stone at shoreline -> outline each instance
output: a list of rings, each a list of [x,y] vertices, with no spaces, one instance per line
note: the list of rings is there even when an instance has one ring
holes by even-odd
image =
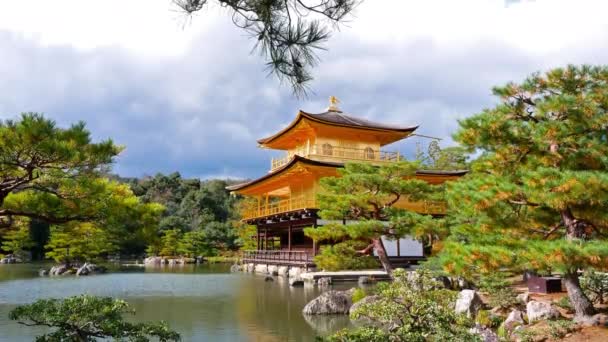
[[[348,314],[352,304],[352,294],[354,289],[346,291],[339,291],[331,290],[325,292],[307,304],[303,309],[303,314],[308,315],[319,315],[342,314]]]
[[[144,259],[144,264],[147,265],[157,265],[161,264],[162,260],[162,258],[160,257],[148,257]]]
[[[49,272],[49,275],[53,276],[60,275],[64,273],[69,269],[67,265],[58,265],[52,267]]]
[[[40,269],[39,272],[39,276],[48,276],[49,274],[49,270],[44,269]]]
[[[9,254],[4,257],[5,258],[0,259],[0,264],[12,264],[19,263],[22,261],[16,257],[12,254]]]
[[[302,278],[298,277],[290,277],[289,280],[289,285],[293,287],[298,286],[304,286],[304,281]]]
[[[317,280],[317,285],[321,287],[326,286],[330,286],[332,283],[332,278],[330,277],[322,277]]]
[[[264,280],[266,281],[264,282],[274,282],[274,278],[271,276],[266,276]]]
[[[282,276],[287,276],[289,272],[289,267],[285,266],[279,266],[277,270],[277,275]]]
[[[232,272],[232,273],[241,271],[241,266],[237,264],[235,264],[230,267],[230,272]]]
[[[481,309],[483,304],[480,297],[475,290],[471,290],[466,289],[459,292],[455,307],[455,312],[465,314],[470,318],[476,317],[477,312]]]
[[[373,284],[375,281],[374,279],[368,276],[360,276],[358,279],[358,284],[361,285]]]
[[[378,301],[381,297],[377,295],[371,295],[363,298],[355,303],[353,303],[349,310],[350,315],[351,313],[351,318],[353,318],[352,316],[353,312],[362,306],[366,304],[369,304]]]
[[[528,318],[529,322],[533,322],[539,320],[548,319],[552,319],[560,317],[559,311],[552,305],[550,303],[540,302],[532,300],[532,301],[528,302],[526,307],[526,311]]]
[[[267,268],[267,273],[271,275],[276,276],[278,275],[278,266],[274,265],[268,265]]]
[[[84,265],[77,269],[76,274],[78,276],[82,276],[86,275],[93,274],[105,273],[106,270],[105,267],[101,267],[94,264],[85,263]]]

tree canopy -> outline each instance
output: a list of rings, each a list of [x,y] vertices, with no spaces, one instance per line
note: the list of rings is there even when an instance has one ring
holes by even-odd
[[[439,199],[441,195],[438,188],[414,177],[419,166],[419,162],[403,162],[379,166],[368,164],[346,164],[344,168],[338,170],[340,176],[321,179],[322,192],[318,196],[320,210],[319,214],[323,219],[339,221],[336,223],[331,223],[315,229],[306,229],[305,233],[317,241],[327,240],[337,242],[347,240],[367,241],[369,245],[359,253],[364,254],[373,249],[379,257],[382,264],[387,272],[392,272],[392,266],[387,256],[381,237],[396,239],[412,234],[422,237],[418,232],[427,230],[423,227],[435,224],[431,216],[400,208],[395,206],[400,200],[419,201]]]
[[[103,206],[105,187],[104,183],[97,182],[97,178],[103,170],[107,168],[122,149],[110,140],[95,143],[91,142],[90,134],[85,128],[84,123],[80,122],[66,129],[57,127],[54,121],[47,119],[39,113],[25,113],[17,120],[7,120],[0,122],[0,226],[9,227],[15,217],[25,217],[42,220],[52,223],[63,223],[75,220],[93,220],[100,217],[99,206]]]
[[[317,0],[313,1],[293,0],[271,0],[259,1],[237,0],[215,0],[214,2],[229,9],[233,23],[238,27],[244,30],[256,41],[255,47],[267,60],[267,68],[281,79],[289,82],[296,94],[304,94],[306,90],[306,85],[312,78],[310,69],[316,65],[318,61],[316,51],[322,49],[330,36],[330,28],[344,21],[358,4],[360,0]],[[189,15],[202,10],[213,1],[203,0],[171,0],[175,5]]]
[[[180,341],[180,335],[169,328],[165,322],[145,323],[132,323],[124,321],[124,315],[135,313],[125,301],[106,297],[98,297],[87,295],[81,295],[62,299],[41,299],[31,304],[18,306],[9,313],[9,318],[27,326],[41,326],[51,328],[50,332],[37,337],[35,341],[73,341],[78,342],[93,341],[110,338],[114,340],[140,342],[152,340],[165,342],[170,341]]]
[[[471,152],[481,152],[481,156],[472,164],[473,172],[460,181],[450,185],[448,193],[452,234],[442,256],[446,269],[453,272],[491,272],[504,266],[517,270],[535,270],[542,273],[553,271],[562,272],[569,295],[578,316],[587,316],[594,312],[593,307],[580,288],[578,271],[587,268],[606,269],[608,265],[608,96],[608,67],[569,66],[531,75],[521,84],[510,83],[493,89],[501,101],[498,105],[459,122],[460,127],[454,138]]]

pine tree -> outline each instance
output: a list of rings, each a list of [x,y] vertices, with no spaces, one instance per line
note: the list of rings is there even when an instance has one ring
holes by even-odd
[[[395,206],[400,200],[419,201],[436,198],[440,194],[434,186],[414,177],[420,164],[416,162],[401,162],[379,167],[368,164],[347,164],[344,168],[339,170],[339,177],[329,177],[321,180],[322,191],[318,198],[320,210],[319,214],[323,219],[339,221],[315,229],[307,228],[305,233],[317,241],[343,241],[348,239],[365,241],[370,244],[359,253],[366,254],[373,249],[377,254],[384,269],[390,274],[393,269],[383,244],[381,237],[397,239],[419,231],[425,231],[424,227],[435,224],[431,215],[424,215],[404,209],[400,209]]]
[[[472,152],[481,152],[479,159],[472,165],[473,172],[462,180],[451,185],[448,194],[452,234],[441,258],[449,272],[491,272],[499,268],[509,267],[515,270],[557,271],[562,273],[564,282],[578,318],[584,318],[594,313],[593,305],[580,288],[578,271],[590,268],[608,269],[608,99],[608,67],[569,66],[531,75],[521,84],[512,83],[494,89],[494,94],[499,97],[500,103],[460,122],[460,127],[454,138]]]

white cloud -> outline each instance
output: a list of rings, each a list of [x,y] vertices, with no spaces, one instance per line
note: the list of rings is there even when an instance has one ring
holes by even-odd
[[[288,88],[266,74],[262,57],[250,53],[253,42],[232,25],[225,9],[214,8],[198,15],[184,28],[167,0],[32,0],[28,1],[2,0],[0,6],[0,118],[13,116],[22,111],[42,111],[64,125],[79,120],[85,120],[97,139],[111,137],[128,148],[118,160],[116,170],[124,175],[134,176],[179,170],[187,176],[229,175],[233,177],[253,177],[266,173],[271,152],[257,149],[255,139],[270,135],[291,121],[299,109],[318,113],[326,108],[328,95],[338,95],[345,111],[371,119],[406,125],[421,124],[420,133],[441,137],[447,145],[457,125],[456,120],[492,105],[491,86],[523,79],[529,73],[571,63],[605,63],[608,53],[608,22],[603,19],[608,3],[603,1],[565,0],[510,1],[486,0],[436,1],[368,0],[359,8],[353,21],[334,34],[318,68],[311,98],[304,100],[295,99]],[[388,147],[412,154],[419,137]]]

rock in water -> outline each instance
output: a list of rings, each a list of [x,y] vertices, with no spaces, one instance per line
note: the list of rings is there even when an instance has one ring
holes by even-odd
[[[230,271],[230,272],[234,273],[235,272],[239,272],[241,269],[240,265],[236,264],[235,264],[231,266]]]
[[[318,315],[341,314],[348,314],[349,311],[352,305],[352,291],[339,291],[331,290],[325,292],[307,304],[303,309],[303,313],[306,315]]]
[[[321,287],[322,286],[330,286],[332,283],[332,278],[330,277],[322,277],[317,280],[317,285]]]
[[[273,282],[274,280],[275,279],[271,276],[266,276],[265,278],[265,282]]]
[[[66,266],[68,265],[59,265],[57,266],[53,266],[50,271],[49,274],[52,276],[56,275],[60,275],[64,273],[70,269]]]
[[[463,313],[467,315],[467,317],[472,318],[476,316],[477,312],[481,309],[483,304],[479,296],[475,290],[463,290],[459,293],[455,308],[456,313]]]
[[[374,279],[368,276],[360,276],[358,279],[358,284],[363,285],[370,284],[374,283]]]
[[[293,287],[298,286],[303,286],[304,284],[304,282],[302,278],[298,277],[290,277],[289,280],[289,285]]]
[[[48,276],[49,274],[49,270],[44,269],[40,269],[39,272],[39,276]]]
[[[527,303],[526,310],[529,322],[533,322],[539,320],[556,318],[560,317],[559,311],[553,306],[549,303],[539,302],[534,300]]]
[[[88,265],[85,261],[85,264],[79,268],[77,269],[76,274],[78,276],[84,276],[89,274],[90,272],[88,268]]]

